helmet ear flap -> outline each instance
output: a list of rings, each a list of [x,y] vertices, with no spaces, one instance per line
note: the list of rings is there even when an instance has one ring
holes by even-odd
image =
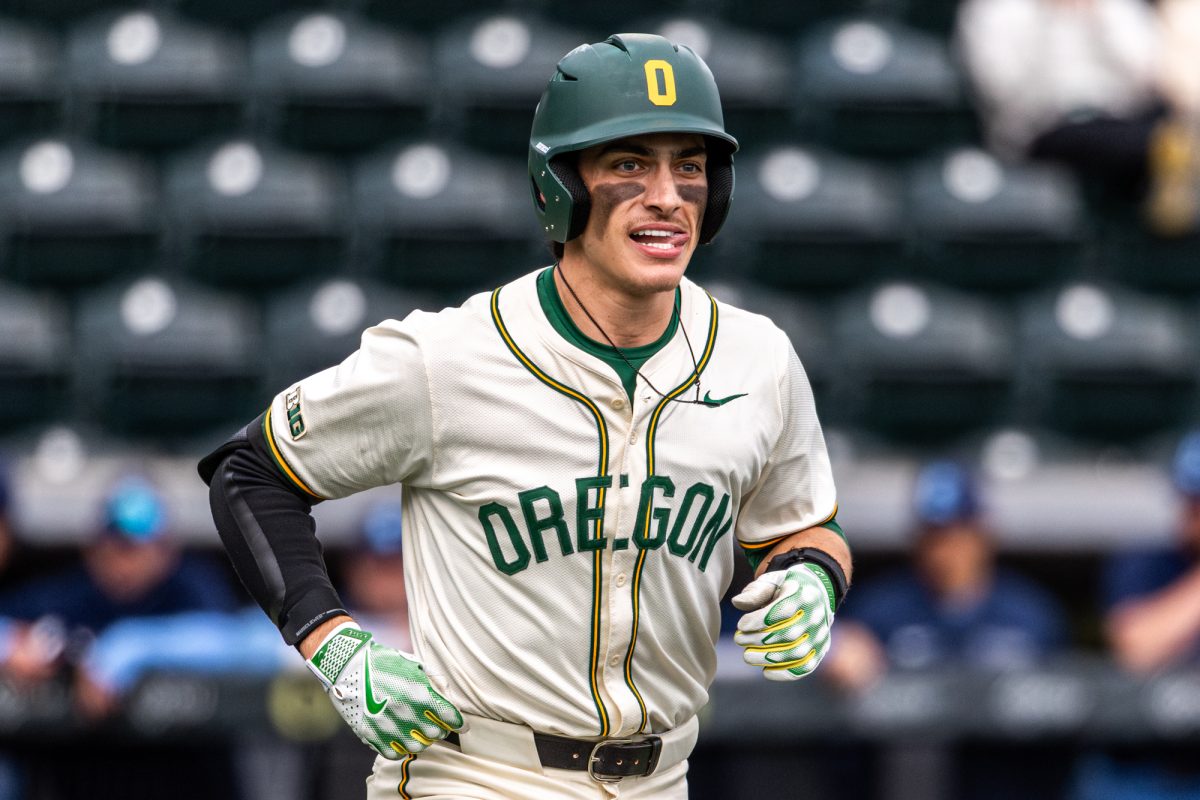
[[[563,241],[568,241],[581,235],[586,227],[590,209],[590,195],[571,158],[555,158],[548,165],[568,193],[570,201],[570,212],[566,235]]]
[[[734,175],[732,159],[729,155],[718,159],[710,159],[707,172],[708,188],[708,200],[699,233],[699,244],[709,244],[718,232],[727,217],[734,186]]]

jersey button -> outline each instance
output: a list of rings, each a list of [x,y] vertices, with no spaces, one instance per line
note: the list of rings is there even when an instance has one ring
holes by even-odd
[[[609,660],[610,666],[615,667],[619,665],[620,661],[620,655],[615,655]]]
[[[623,410],[626,406],[626,401],[620,397],[615,397],[611,402],[611,407],[615,410],[619,411]]]
[[[627,579],[624,573],[617,575],[615,579],[615,585],[622,588],[625,584]]]

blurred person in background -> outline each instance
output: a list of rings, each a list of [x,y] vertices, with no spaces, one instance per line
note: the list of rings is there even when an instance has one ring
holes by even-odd
[[[1001,156],[1017,159],[1030,158],[1062,163],[1086,181],[1095,181],[1112,202],[1141,207],[1152,230],[1168,236],[1195,230],[1200,192],[1200,154],[1189,117],[1197,103],[1193,87],[1200,67],[1200,55],[1183,35],[1194,17],[1192,0],[1181,0],[1171,22],[1184,46],[1165,47],[1164,25],[1154,5],[1146,0],[965,0],[959,8],[954,41],[967,73],[990,147]]]
[[[1158,547],[1137,547],[1114,554],[1106,565],[1103,577],[1104,628],[1113,657],[1119,666],[1134,676],[1149,676],[1163,670],[1200,664],[1200,429],[1185,434],[1177,445],[1171,470],[1172,483],[1180,501],[1174,540]],[[1083,761],[1076,790],[1075,800],[1171,800],[1200,797],[1200,768],[1193,746],[1157,744],[1148,746],[1112,747]]]
[[[1065,615],[1055,598],[1025,577],[997,566],[993,536],[986,523],[975,479],[963,466],[947,461],[935,461],[925,466],[918,475],[914,490],[914,510],[917,523],[911,564],[875,580],[861,582],[838,622],[838,640],[831,650],[832,666],[827,676],[839,683],[853,687],[867,685],[890,667],[916,669],[948,665],[1001,669],[1032,665],[1066,645]]]
[[[94,636],[121,619],[198,610],[230,611],[237,605],[229,581],[215,567],[190,554],[186,555],[168,533],[164,504],[154,488],[140,477],[118,480],[105,499],[99,527],[81,549],[81,562],[58,572],[14,587],[0,595],[0,674],[19,684],[33,684],[53,678],[64,665],[79,659]]]
[[[988,526],[976,479],[965,467],[950,461],[932,461],[919,470],[914,486],[913,505],[916,523],[911,562],[889,574],[860,581],[835,624],[834,641],[825,668],[825,677],[841,689],[856,692],[867,690],[889,670],[933,670],[950,667],[992,672],[1026,668],[1063,651],[1068,642],[1065,614],[1056,598],[1022,575],[998,565],[993,533]],[[952,796],[960,800],[1057,800],[1069,778],[1070,762],[1052,749],[989,740],[978,747],[967,743],[956,752]]]
[[[379,501],[367,510],[355,543],[341,565],[341,587],[356,619],[366,620],[363,625],[375,632],[380,640],[390,646],[408,652],[411,648],[407,598],[402,551],[402,510],[400,501]]]

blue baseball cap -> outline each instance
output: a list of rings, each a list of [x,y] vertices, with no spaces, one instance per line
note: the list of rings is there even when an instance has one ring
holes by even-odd
[[[979,497],[974,478],[962,465],[949,461],[934,461],[922,468],[917,476],[914,492],[914,512],[919,522],[924,525],[944,525],[975,517],[979,511]]]
[[[107,496],[104,507],[104,528],[107,533],[118,535],[137,543],[149,542],[157,538],[163,531],[165,524],[165,507],[159,495],[149,483],[140,478],[125,478],[117,483]]]
[[[363,521],[361,535],[361,547],[368,552],[379,555],[396,555],[402,553],[402,507],[400,501],[389,501],[376,502],[368,511]]]
[[[1200,431],[1192,431],[1183,437],[1177,447],[1172,466],[1172,480],[1175,487],[1179,492],[1189,496],[1200,497]]]

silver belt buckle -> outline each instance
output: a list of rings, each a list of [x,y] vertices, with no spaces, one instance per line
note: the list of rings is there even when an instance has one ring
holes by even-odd
[[[611,738],[596,742],[591,751],[588,761],[587,770],[589,777],[598,782],[611,783],[616,783],[621,781],[626,776],[600,774],[595,771],[595,766],[599,759],[597,752],[601,747],[612,744],[622,744],[635,743],[639,741],[638,739],[628,738]]]

